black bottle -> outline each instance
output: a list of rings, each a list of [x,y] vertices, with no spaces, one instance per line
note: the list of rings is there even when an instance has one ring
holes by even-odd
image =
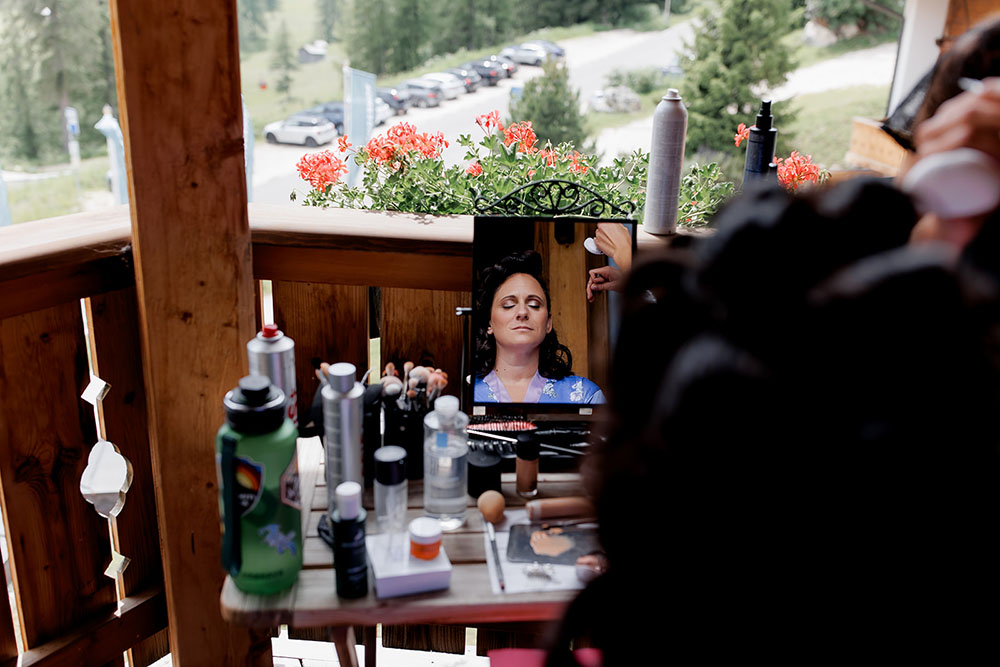
[[[762,100],[760,110],[757,116],[755,125],[749,129],[747,152],[746,153],[743,183],[744,187],[751,182],[770,178],[776,181],[776,170],[771,168],[775,155],[777,131],[772,125],[771,100]]]
[[[336,509],[333,513],[332,523],[335,576],[337,595],[344,598],[358,598],[366,596],[368,592],[368,571],[365,532],[366,511],[361,505],[362,488],[358,482],[348,481],[336,486]]]

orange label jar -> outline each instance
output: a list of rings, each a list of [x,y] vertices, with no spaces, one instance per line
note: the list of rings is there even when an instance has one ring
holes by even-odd
[[[425,560],[432,560],[438,556],[442,541],[442,532],[440,524],[437,520],[429,517],[422,517],[412,520],[409,524],[410,552],[413,557]]]

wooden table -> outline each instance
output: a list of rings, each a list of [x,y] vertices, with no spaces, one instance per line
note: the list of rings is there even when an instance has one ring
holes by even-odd
[[[374,595],[374,584],[370,582],[368,596],[357,600],[342,599],[336,596],[332,551],[318,535],[319,518],[327,512],[327,490],[322,462],[322,449],[317,438],[299,441],[299,465],[303,504],[304,564],[296,585],[280,595],[262,596],[242,593],[227,576],[221,595],[222,616],[233,624],[264,628],[286,624],[293,627],[332,627],[342,665],[357,665],[354,649],[353,625],[373,627],[377,624],[465,624],[546,621],[558,619],[577,591],[510,594],[493,594],[486,560],[482,518],[471,501],[465,525],[459,530],[444,534],[443,545],[453,567],[449,590],[377,601]],[[571,473],[540,474],[539,497],[579,495],[581,491],[579,475]],[[410,481],[407,520],[423,515],[422,481]],[[524,501],[514,493],[514,474],[506,473],[502,476],[503,490],[508,507],[523,507]],[[366,664],[374,665],[375,647],[373,641],[366,652]],[[375,532],[374,511],[368,514],[368,534]],[[370,511],[373,506],[371,490],[366,490],[364,504]]]

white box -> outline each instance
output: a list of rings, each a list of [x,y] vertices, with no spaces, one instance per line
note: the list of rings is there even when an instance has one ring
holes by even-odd
[[[449,589],[452,566],[443,547],[434,560],[424,560],[413,557],[409,552],[409,539],[406,533],[391,534],[379,534],[366,537],[366,547],[375,583],[376,598],[389,598],[445,589]]]

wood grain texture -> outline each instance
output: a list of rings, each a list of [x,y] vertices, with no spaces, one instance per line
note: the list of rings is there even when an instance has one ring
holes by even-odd
[[[464,625],[440,625],[436,624],[416,625],[382,625],[382,645],[389,648],[401,648],[412,650],[432,651],[442,653],[464,654],[465,650],[466,629]]]
[[[507,624],[493,624],[477,626],[476,654],[480,656],[486,656],[490,650],[506,648],[546,648],[545,642],[551,629],[552,623],[511,623]]]
[[[543,275],[547,278],[551,301],[550,312],[555,330],[561,343],[571,350],[573,362],[573,374],[589,377],[588,331],[587,320],[588,304],[586,298],[587,264],[586,251],[583,246],[585,225],[573,224],[573,243],[563,244],[556,240],[555,234],[558,223],[536,223],[536,245],[543,258]]]
[[[356,366],[358,381],[368,368],[368,287],[275,281],[271,284],[275,322],[283,332],[295,341],[295,363],[300,425],[304,425],[313,399],[320,383],[314,372],[321,362],[350,362]]]
[[[122,600],[118,608],[90,622],[81,629],[26,652],[16,659],[0,663],[0,667],[99,667],[110,663],[122,664],[121,655],[129,647],[155,632],[166,624],[166,606],[162,589],[157,587]]]
[[[131,464],[133,480],[121,512],[110,520],[114,549],[131,560],[118,580],[118,596],[126,597],[154,586],[162,588],[163,576],[149,440],[146,395],[143,378],[137,297],[136,289],[131,288],[89,298],[86,302],[88,324],[90,329],[92,371],[112,387],[98,406],[99,426],[102,436],[112,442]],[[131,657],[134,665],[148,665],[169,653],[165,617],[163,630],[134,648]]]
[[[93,408],[79,397],[89,380],[80,302],[71,303],[0,321],[0,492],[10,548],[10,563],[22,635],[29,650],[79,626],[93,615],[114,607],[116,596],[113,582],[102,574],[111,556],[106,521],[97,515],[79,492],[79,482],[96,436]]]
[[[472,305],[472,292],[455,292],[394,288],[382,289],[381,340],[381,358],[383,367],[389,361],[395,361],[397,368],[402,368],[402,361],[412,361],[418,365],[422,360],[432,360],[435,367],[441,368],[448,373],[449,384],[444,393],[458,396],[460,377],[463,331],[463,321],[455,313],[457,307],[468,307]],[[469,286],[471,271],[471,263],[464,285]]]
[[[217,611],[217,596],[224,578],[217,559],[221,548],[213,441],[223,417],[221,398],[248,370],[243,346],[255,332],[250,231],[247,218],[236,1],[180,0],[153,4],[140,0],[111,0],[111,20],[118,90],[129,177],[135,271],[142,330],[143,359],[154,476],[170,626],[170,642],[174,664],[271,665],[268,637],[228,625]]]

